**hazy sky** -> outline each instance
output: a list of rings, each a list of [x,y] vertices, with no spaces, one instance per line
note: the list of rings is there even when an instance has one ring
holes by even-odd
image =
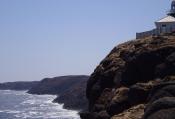
[[[0,0],[0,82],[22,80],[26,81],[31,80],[40,80],[46,77],[53,77],[63,75],[91,74],[95,68],[100,62],[110,51],[114,46],[125,41],[135,38],[135,33],[138,32],[152,29],[155,21],[165,16],[166,11],[170,9],[171,0]]]

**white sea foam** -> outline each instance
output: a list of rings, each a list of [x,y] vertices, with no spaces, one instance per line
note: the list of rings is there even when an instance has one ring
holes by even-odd
[[[79,114],[78,116],[77,111],[75,111],[63,109],[63,104],[52,103],[53,99],[57,98],[56,97],[55,95],[35,95],[27,94],[26,91],[3,91],[6,93],[11,93],[13,96],[13,94],[17,96],[24,97],[21,99],[23,99],[19,104],[15,104],[15,107],[13,104],[14,109],[9,109],[3,110],[2,111],[0,107],[0,112],[4,112],[6,113],[13,114],[15,119],[34,119],[38,118],[43,119],[79,119]]]
[[[4,110],[1,112],[10,113],[15,113],[13,114],[17,113],[20,113],[20,111],[12,110]]]
[[[19,95],[25,95],[26,93],[26,91],[21,91],[9,90],[0,90],[0,93],[4,94],[8,94]]]
[[[19,91],[21,92],[18,91],[13,92],[16,93],[14,94],[18,96],[22,95],[26,95],[27,93],[26,92],[28,91]]]

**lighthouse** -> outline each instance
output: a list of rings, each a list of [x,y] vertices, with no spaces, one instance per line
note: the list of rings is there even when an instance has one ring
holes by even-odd
[[[173,0],[171,4],[171,9],[167,15],[174,17],[175,17],[175,0]]]
[[[167,33],[170,33],[175,32],[175,0],[173,0],[171,4],[171,9],[170,9],[165,17],[155,22],[155,24],[156,28],[149,31],[142,32],[140,33],[136,33],[136,38],[141,38],[150,36],[159,35]]]

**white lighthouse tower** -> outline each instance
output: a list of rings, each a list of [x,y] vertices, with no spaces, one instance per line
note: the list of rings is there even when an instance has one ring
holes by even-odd
[[[141,38],[150,36],[155,35],[160,35],[162,34],[175,32],[175,0],[173,0],[171,4],[171,8],[169,12],[168,11],[167,16],[155,22],[156,28],[152,30],[140,33],[138,33],[136,34],[136,38]]]

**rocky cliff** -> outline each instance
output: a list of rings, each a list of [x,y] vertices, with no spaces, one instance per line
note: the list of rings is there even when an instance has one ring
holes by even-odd
[[[37,85],[38,83],[38,81],[25,82],[23,81],[20,81],[16,82],[12,82],[0,83],[0,90],[28,90]]]
[[[53,101],[59,103],[64,103],[64,108],[69,109],[83,110],[86,109],[88,102],[87,104],[86,93],[86,84],[89,77],[90,76],[80,75],[77,75],[73,76],[63,76],[51,78],[46,78],[42,80],[35,86],[28,91],[28,93],[33,94],[41,94],[39,95],[45,94],[49,94],[58,95],[58,97]]]
[[[87,110],[88,105],[88,101],[86,97],[86,89],[87,79],[85,80],[83,80],[79,82],[75,85],[74,85],[70,88],[69,88],[58,96],[54,101],[54,102],[63,103],[64,103],[64,108],[68,109],[83,110]]]
[[[81,118],[84,119],[148,119],[175,119],[175,34],[166,34],[159,36],[152,36],[141,39],[133,40],[119,45],[115,47],[99,65],[92,74],[89,79],[87,85],[86,93],[89,103],[89,111],[81,113]]]

